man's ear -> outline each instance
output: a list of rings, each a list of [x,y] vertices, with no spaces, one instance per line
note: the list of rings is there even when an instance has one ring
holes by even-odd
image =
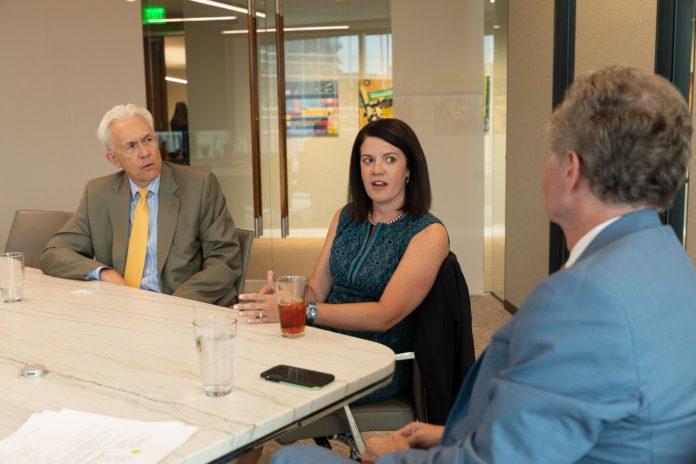
[[[122,169],[122,166],[120,162],[113,152],[109,151],[107,152],[106,153],[106,157],[109,162],[117,167]]]
[[[569,192],[575,189],[579,186],[582,176],[582,160],[576,151],[570,150],[566,153],[565,166],[565,172],[566,190]]]

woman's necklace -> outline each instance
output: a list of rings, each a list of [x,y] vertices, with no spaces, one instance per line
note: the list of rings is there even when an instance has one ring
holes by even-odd
[[[387,225],[389,225],[399,220],[404,217],[406,213],[402,210],[397,217],[385,223]],[[372,220],[372,212],[368,210],[367,216],[368,222],[374,226],[377,224]]]

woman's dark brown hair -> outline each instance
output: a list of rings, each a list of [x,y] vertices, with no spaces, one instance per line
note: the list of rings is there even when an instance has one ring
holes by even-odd
[[[361,177],[361,147],[366,137],[376,137],[398,148],[405,154],[409,171],[409,181],[406,185],[404,204],[402,210],[411,216],[421,216],[429,211],[431,204],[431,192],[427,164],[423,150],[417,137],[411,128],[403,121],[396,119],[381,119],[370,123],[363,127],[357,135],[352,149],[350,165],[348,201],[351,206],[354,218],[359,222],[366,222],[367,214],[372,208],[372,201],[367,194]]]

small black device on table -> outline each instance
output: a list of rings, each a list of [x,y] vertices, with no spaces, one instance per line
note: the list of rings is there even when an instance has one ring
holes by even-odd
[[[261,373],[261,377],[267,380],[295,385],[313,389],[317,389],[329,383],[335,379],[334,375],[327,373],[291,366],[284,365],[278,365]]]

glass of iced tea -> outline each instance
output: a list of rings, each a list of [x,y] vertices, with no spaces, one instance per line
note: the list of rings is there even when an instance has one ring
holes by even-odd
[[[277,299],[279,310],[279,316],[282,336],[289,338],[294,338],[303,336],[305,331],[306,311],[307,303],[307,279],[303,276],[284,276],[277,279],[275,283]]]

